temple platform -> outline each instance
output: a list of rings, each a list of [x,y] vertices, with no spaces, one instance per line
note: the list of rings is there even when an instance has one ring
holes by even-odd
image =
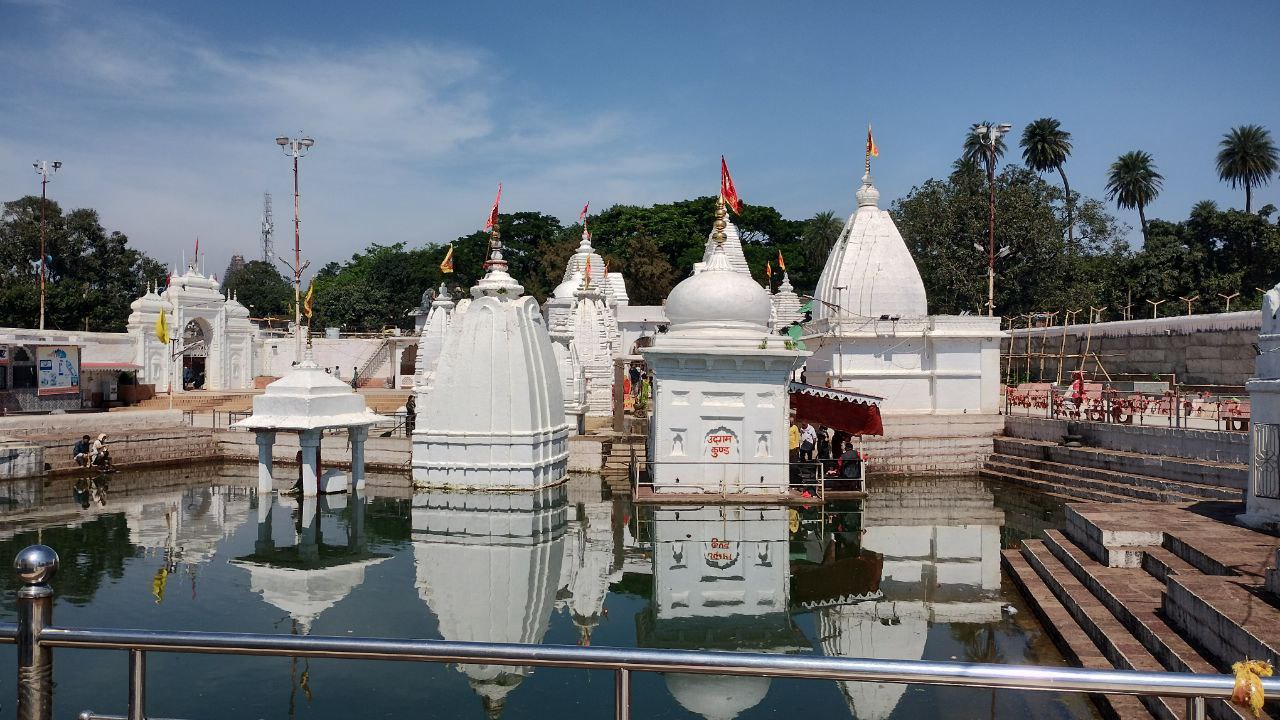
[[[1067,657],[1082,667],[1153,671],[1228,672],[1232,663],[1247,658],[1280,662],[1280,599],[1267,586],[1277,587],[1276,564],[1280,538],[1234,525],[1230,520],[1244,508],[1239,501],[1204,501],[1177,503],[1073,503],[1066,505],[1066,531],[1046,530],[1042,539],[1023,541],[1019,550],[1003,550],[1002,564]],[[1095,697],[1104,715],[1123,718],[1138,717],[1179,718],[1184,714],[1182,701],[1151,698]],[[1220,700],[1208,705],[1209,715],[1219,720],[1247,717],[1247,713]],[[1280,717],[1280,704],[1272,700],[1264,710],[1272,717]]]

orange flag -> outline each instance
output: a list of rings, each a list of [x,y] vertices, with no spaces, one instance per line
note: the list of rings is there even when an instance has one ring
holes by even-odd
[[[724,201],[735,213],[740,214],[743,203],[740,198],[727,167],[724,156],[722,154],[722,175],[720,196]]]
[[[779,268],[781,272],[786,272],[786,268],[784,258],[782,253],[780,249],[778,251],[778,256]]]
[[[451,273],[454,271],[452,255],[453,255],[453,247],[451,244],[444,258],[439,267],[442,273]]]
[[[497,195],[486,223],[483,229],[488,230],[494,229],[497,226],[500,201],[502,189],[502,184],[499,182]]]
[[[873,138],[871,125],[869,122],[866,146],[866,151],[867,157],[878,157],[878,148]]]
[[[773,273],[772,269],[771,262],[766,262],[766,275],[771,281]]]

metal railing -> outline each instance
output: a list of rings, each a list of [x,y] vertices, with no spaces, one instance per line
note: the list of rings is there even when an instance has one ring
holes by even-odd
[[[614,717],[624,720],[631,718],[631,673],[649,672],[923,684],[987,688],[1187,698],[1186,720],[1205,720],[1205,699],[1228,699],[1236,685],[1233,676],[1167,672],[1160,673],[947,662],[725,652],[713,652],[395,639],[119,629],[63,628],[52,625],[53,592],[47,581],[56,573],[59,558],[50,547],[35,544],[20,552],[13,565],[24,586],[18,591],[17,624],[0,624],[0,642],[17,644],[17,720],[51,720],[53,708],[53,648],[123,650],[128,652],[128,708],[123,720],[146,720],[147,654],[152,652],[476,664],[607,670],[614,672]],[[1280,680],[1262,680],[1265,693],[1280,693]],[[86,710],[80,718],[116,718]]]
[[[1171,390],[1161,393],[1127,392],[1107,388],[1087,391],[1080,399],[1072,398],[1070,390],[1054,388],[1044,383],[1032,386],[1004,387],[1005,414],[1127,425],[1141,425],[1243,432],[1249,429],[1251,409],[1249,402],[1226,396],[1215,396],[1202,392],[1185,392],[1181,390]]]

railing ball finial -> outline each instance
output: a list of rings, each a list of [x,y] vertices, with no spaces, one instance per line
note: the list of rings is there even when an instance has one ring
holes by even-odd
[[[37,544],[28,547],[19,552],[14,561],[14,571],[25,586],[20,592],[33,596],[42,595],[52,591],[48,588],[47,582],[57,573],[59,565],[58,553],[48,546]]]

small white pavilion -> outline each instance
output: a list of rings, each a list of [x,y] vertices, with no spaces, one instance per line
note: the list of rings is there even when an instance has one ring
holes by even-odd
[[[723,203],[719,202],[713,235],[717,246],[703,270],[678,284],[667,298],[666,313],[671,322],[668,333],[657,335],[652,346],[640,350],[653,374],[654,411],[649,428],[648,461],[655,493],[783,493],[788,489],[788,385],[792,372],[809,353],[788,348],[787,340],[769,333],[767,326],[772,305],[768,293],[748,275],[732,268],[725,249],[727,224]]]
[[[302,456],[302,492],[307,498],[322,493],[344,492],[349,488],[363,489],[365,481],[364,452],[369,426],[387,419],[369,410],[363,397],[353,391],[350,385],[335,378],[315,363],[308,348],[302,362],[285,376],[267,386],[264,393],[253,398],[253,414],[231,427],[255,431],[259,451],[259,492],[271,492],[273,482],[272,469],[273,449],[277,431],[298,433]],[[351,455],[350,475],[335,469],[319,475],[320,448],[324,430],[340,428],[347,429]]]

